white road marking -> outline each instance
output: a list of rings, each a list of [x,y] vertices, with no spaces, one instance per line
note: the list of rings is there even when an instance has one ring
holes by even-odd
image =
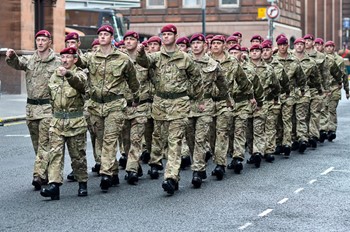
[[[325,175],[332,171],[334,168],[335,167],[331,167],[329,168],[319,175]]]
[[[252,225],[253,224],[249,222],[247,223],[237,229],[242,230],[243,230]]]
[[[4,126],[10,126],[24,124],[27,122],[25,121],[21,121],[17,122],[5,123]]]
[[[272,209],[268,209],[264,211],[257,216],[262,217],[263,217],[267,215],[268,214],[274,210]]]
[[[30,137],[30,135],[28,134],[24,135],[4,135],[7,137]]]
[[[282,204],[288,201],[289,198],[285,198],[281,200],[278,202],[278,204]]]
[[[304,190],[304,188],[300,188],[295,191],[293,192],[297,194],[298,193]]]
[[[309,183],[310,184],[312,184],[318,180],[316,179],[312,179],[314,180],[310,180]]]

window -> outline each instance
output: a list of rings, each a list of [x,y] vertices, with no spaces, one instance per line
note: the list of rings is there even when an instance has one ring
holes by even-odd
[[[186,8],[196,8],[201,7],[202,4],[202,0],[183,0],[183,7]]]
[[[219,6],[222,7],[238,7],[239,5],[239,0],[219,0]]]
[[[165,1],[167,0],[147,0],[146,3],[147,8],[164,8],[166,7],[165,5]]]

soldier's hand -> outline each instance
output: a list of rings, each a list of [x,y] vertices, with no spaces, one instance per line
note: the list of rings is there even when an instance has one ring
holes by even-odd
[[[13,57],[16,53],[13,49],[8,49],[6,52],[6,56],[9,58]]]
[[[233,108],[233,103],[229,100],[227,100],[226,103],[228,108],[234,109]]]
[[[140,43],[137,48],[137,52],[141,54],[143,54],[145,52],[144,49],[144,45]]]
[[[342,87],[342,84],[341,84],[339,85],[338,86],[339,91]]]
[[[255,99],[255,98],[251,99],[250,100],[250,101],[252,105],[256,105],[257,103]]]
[[[203,112],[205,109],[205,105],[203,104],[199,104],[198,108],[199,110],[199,111]]]
[[[346,97],[348,100],[350,95],[348,94],[346,94]]]
[[[65,76],[65,75],[67,72],[66,68],[65,68],[62,66],[61,65],[58,69],[58,73],[59,72],[61,76]]]

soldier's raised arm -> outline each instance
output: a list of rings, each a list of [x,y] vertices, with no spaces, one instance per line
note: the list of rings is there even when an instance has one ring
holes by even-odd
[[[71,86],[78,91],[83,94],[85,94],[87,89],[87,76],[84,71],[80,70],[79,70],[74,73],[68,70],[67,71],[65,75],[65,76],[67,80],[70,85]]]
[[[14,50],[12,49],[8,49],[6,53],[6,56],[5,60],[8,65],[17,70],[22,70],[26,71],[27,70],[28,56],[18,56]]]
[[[145,53],[144,46],[141,44],[139,44],[138,47],[137,51],[138,51],[136,59],[136,62],[141,66],[145,68],[149,68],[155,63],[155,59],[158,54],[158,52],[154,53],[148,54]]]

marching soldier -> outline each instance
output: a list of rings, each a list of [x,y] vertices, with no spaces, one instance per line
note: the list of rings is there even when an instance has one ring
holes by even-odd
[[[51,197],[52,200],[59,200],[60,196],[59,186],[63,184],[63,179],[62,172],[64,164],[65,143],[67,145],[75,178],[79,183],[78,196],[87,196],[87,183],[88,177],[86,155],[86,138],[87,124],[83,114],[84,108],[84,96],[87,86],[87,77],[83,70],[76,67],[75,64],[78,60],[77,55],[77,49],[73,47],[64,48],[60,53],[62,62],[62,66],[57,69],[50,79],[49,85],[53,109],[53,118],[50,127],[50,138],[51,142],[50,159],[48,170],[49,188],[43,188],[40,193],[44,197]]]
[[[178,190],[178,186],[181,157],[181,145],[188,122],[187,118],[190,111],[190,97],[194,99],[202,99],[202,82],[200,73],[193,61],[186,53],[180,51],[176,45],[177,29],[174,25],[170,24],[163,27],[161,31],[163,45],[160,52],[145,54],[143,46],[139,46],[139,53],[136,59],[137,63],[146,68],[154,68],[154,74],[151,78],[155,88],[155,94],[152,106],[152,116],[154,119],[154,130],[152,138],[152,148],[150,164],[151,168],[150,172],[151,178],[158,178],[159,174],[158,171],[163,168],[161,161],[162,157],[161,153],[164,138],[160,137],[164,134],[167,134],[168,150],[168,158],[164,175],[164,181],[161,187],[170,195],[174,194],[175,190]]]
[[[50,95],[48,85],[49,80],[55,69],[60,66],[61,62],[50,47],[52,42],[50,33],[44,29],[35,34],[35,41],[37,49],[33,55],[19,57],[13,49],[9,49],[6,53],[6,61],[8,65],[16,69],[25,71],[25,75],[27,92],[26,120],[29,131],[36,156],[34,166],[33,179],[32,184],[35,188],[35,190],[40,190],[42,185],[47,183],[47,170],[49,159],[50,144],[49,143],[49,129],[52,116],[52,108],[50,102]]]
[[[83,68],[87,68],[89,72],[90,99],[87,104],[88,109],[96,137],[96,152],[101,158],[101,170],[100,168],[101,180],[100,187],[103,192],[107,192],[110,187],[119,184],[118,169],[118,161],[116,160],[117,142],[121,132],[125,117],[125,108],[127,104],[124,94],[129,88],[133,96],[133,102],[138,103],[139,96],[138,95],[139,83],[136,77],[136,72],[133,64],[127,55],[119,51],[112,45],[114,31],[112,27],[108,25],[104,25],[99,28],[97,32],[100,45],[96,52],[92,53],[88,53],[80,57],[79,66]]]

